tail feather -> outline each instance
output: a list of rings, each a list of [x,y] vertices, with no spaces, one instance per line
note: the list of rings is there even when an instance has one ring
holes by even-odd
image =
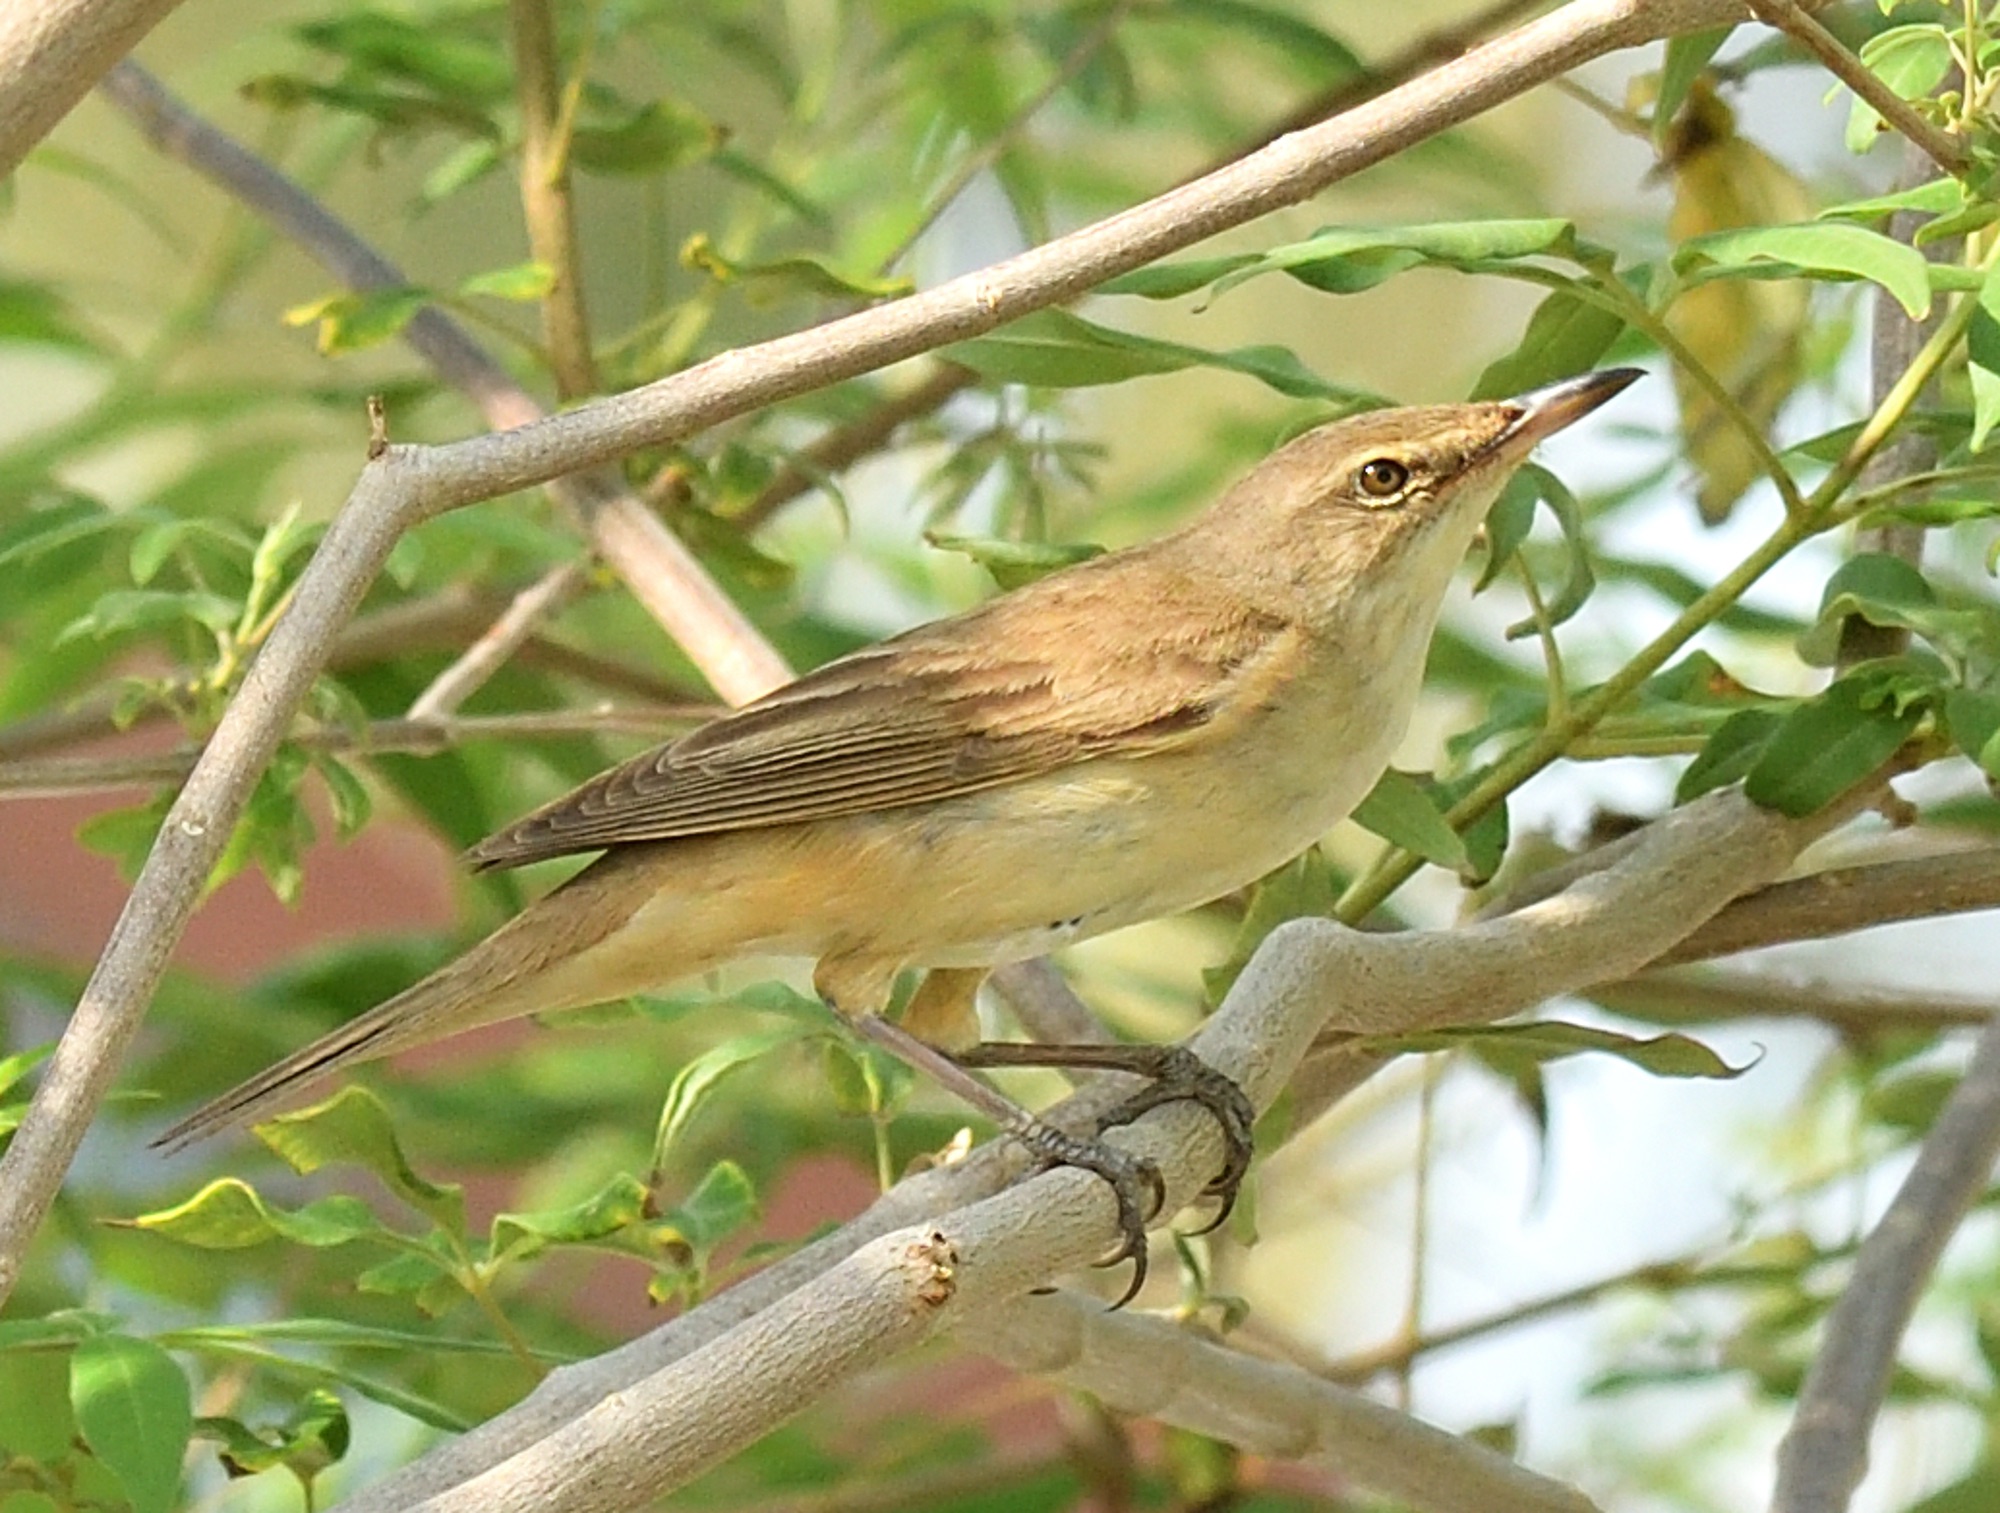
[[[336,1071],[384,1056],[487,1018],[463,1018],[459,1012],[477,986],[465,981],[464,960],[448,966],[312,1042],[207,1103],[151,1141],[153,1147],[172,1152],[231,1127],[256,1122],[292,1100],[305,1087]]]

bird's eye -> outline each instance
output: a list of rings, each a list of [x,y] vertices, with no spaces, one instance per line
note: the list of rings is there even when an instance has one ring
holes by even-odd
[[[1391,499],[1401,493],[1409,482],[1410,472],[1407,466],[1393,458],[1381,457],[1363,463],[1356,475],[1356,485],[1364,496],[1379,500]]]

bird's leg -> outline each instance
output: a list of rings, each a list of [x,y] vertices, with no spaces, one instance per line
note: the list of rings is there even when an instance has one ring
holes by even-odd
[[[1220,1212],[1201,1232],[1212,1230],[1226,1220],[1250,1166],[1254,1148],[1255,1109],[1239,1085],[1180,1045],[985,1043],[953,1054],[953,1059],[963,1067],[1052,1067],[1127,1072],[1147,1079],[1146,1084],[1107,1113],[1100,1122],[1100,1130],[1127,1123],[1164,1103],[1186,1099],[1202,1105],[1219,1123],[1226,1144],[1225,1166],[1203,1191],[1220,1199]]]
[[[1072,1134],[1048,1124],[958,1063],[954,1058],[871,1009],[855,1013],[848,1004],[886,1002],[894,969],[881,973],[874,966],[830,958],[821,960],[814,977],[816,990],[863,1038],[882,1047],[992,1121],[1004,1133],[1023,1143],[1048,1166],[1075,1166],[1101,1176],[1114,1191],[1122,1240],[1117,1250],[1096,1264],[1109,1267],[1130,1259],[1135,1267],[1129,1287],[1113,1306],[1120,1307],[1137,1295],[1146,1278],[1148,1266],[1146,1226],[1165,1203],[1165,1186],[1154,1164],[1099,1139]],[[972,978],[942,984],[937,994],[970,997],[981,974],[962,974]],[[878,991],[871,995],[864,990],[879,983]]]

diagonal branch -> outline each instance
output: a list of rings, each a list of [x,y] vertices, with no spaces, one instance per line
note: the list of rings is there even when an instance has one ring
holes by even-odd
[[[1778,1451],[1773,1513],[1841,1513],[1865,1473],[1870,1430],[1891,1383],[1898,1347],[1920,1296],[1949,1238],[1985,1187],[2000,1151],[2000,1019],[1983,1031],[1970,1065],[1923,1141],[1917,1160],[1878,1224],[1863,1242],[1846,1286],[1827,1317],[1821,1346],[1806,1374],[1791,1425]]]

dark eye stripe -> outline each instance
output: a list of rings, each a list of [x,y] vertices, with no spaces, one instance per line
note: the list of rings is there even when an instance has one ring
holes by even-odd
[[[1387,499],[1400,493],[1408,484],[1410,475],[1408,466],[1392,458],[1383,457],[1373,459],[1365,463],[1358,469],[1355,481],[1360,493],[1369,498]]]

